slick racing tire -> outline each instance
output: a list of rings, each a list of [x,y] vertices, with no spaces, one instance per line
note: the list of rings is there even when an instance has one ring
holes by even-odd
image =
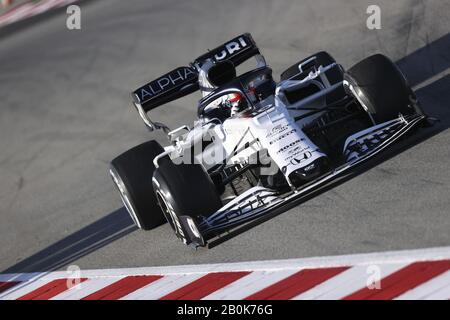
[[[157,200],[166,218],[178,237],[187,244],[192,240],[188,239],[187,232],[180,221],[181,216],[190,217],[197,222],[199,217],[208,217],[222,206],[221,200],[214,184],[208,175],[200,164],[174,164],[168,157],[160,160],[159,167],[155,171],[153,178],[153,185]]]
[[[153,164],[153,159],[158,155],[164,152],[164,150],[157,141],[148,141],[127,151],[113,160],[110,165],[110,173],[113,180],[119,191],[123,203],[128,212],[135,223],[140,229],[146,230],[150,230],[164,224],[166,220],[157,202],[153,189],[152,179],[155,168]]]
[[[406,79],[400,70],[390,59],[385,56],[380,54],[376,54],[365,59],[350,68],[344,76],[345,80],[347,80],[349,93],[354,96],[376,124],[382,123],[397,118],[399,114],[408,115],[418,111],[411,104],[411,99],[415,99],[414,93],[408,84]]]

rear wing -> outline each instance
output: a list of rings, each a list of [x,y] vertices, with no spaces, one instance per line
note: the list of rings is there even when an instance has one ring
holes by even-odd
[[[135,105],[146,123],[150,120],[143,114],[159,106],[192,93],[199,89],[198,82],[198,70],[206,60],[211,59],[217,61],[230,60],[237,66],[254,56],[260,53],[258,48],[252,37],[249,33],[245,33],[206,53],[196,59],[190,66],[180,67],[166,74],[136,90],[132,94]]]
[[[239,65],[257,54],[260,54],[259,50],[250,33],[245,33],[212,50],[209,51],[195,60],[193,64],[197,66],[201,66],[206,60],[211,59],[218,62],[219,61],[228,60],[232,62],[235,66]]]
[[[198,90],[198,73],[196,69],[192,67],[180,67],[155,80],[136,90],[133,94],[133,99],[135,104],[139,104],[145,112],[146,112],[168,102],[175,100]]]

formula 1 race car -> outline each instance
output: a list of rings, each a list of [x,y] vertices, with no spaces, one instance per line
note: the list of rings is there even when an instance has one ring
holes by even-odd
[[[178,237],[186,244],[202,246],[224,234],[279,210],[347,172],[387,148],[412,129],[428,121],[406,79],[396,65],[388,57],[378,54],[366,58],[346,71],[327,52],[319,52],[296,63],[282,73],[279,83],[274,81],[272,73],[251,36],[248,32],[197,58],[188,66],[178,68],[136,90],[133,94],[134,106],[150,131],[160,129],[167,133],[171,145],[163,147],[153,139],[127,151],[111,162],[110,173],[119,190],[122,200],[132,219],[140,229],[150,230],[168,221]],[[184,125],[172,131],[165,125],[151,120],[147,111],[199,90],[203,94],[198,104],[197,119],[192,126]],[[247,67],[250,71],[240,72],[241,67]]]

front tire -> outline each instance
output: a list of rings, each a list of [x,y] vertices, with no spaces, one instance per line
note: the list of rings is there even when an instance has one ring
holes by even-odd
[[[151,230],[165,223],[166,220],[157,202],[155,195],[153,191],[152,178],[155,168],[153,164],[153,159],[158,155],[165,151],[157,141],[148,141],[127,151],[113,160],[110,165],[110,174],[115,184],[118,189],[123,203],[128,212],[138,228],[145,230]]]
[[[191,217],[194,221],[199,221],[198,218],[205,218],[219,209],[222,205],[221,200],[214,184],[208,175],[200,164],[175,164],[169,159],[164,158],[160,160],[159,167],[155,171],[153,178],[153,185],[156,197],[161,208],[169,223],[174,230],[176,235],[187,244],[191,242],[188,236],[190,232],[183,225],[180,218],[183,216]],[[196,236],[201,238],[201,234]]]
[[[350,93],[354,96],[376,124],[382,123],[397,118],[400,114],[407,115],[419,112],[412,104],[412,100],[415,96],[406,79],[400,70],[390,59],[385,56],[380,54],[376,54],[363,60],[348,70],[344,77],[347,82]]]

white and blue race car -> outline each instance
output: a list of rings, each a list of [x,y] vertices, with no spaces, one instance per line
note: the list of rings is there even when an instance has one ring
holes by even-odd
[[[298,62],[282,73],[280,81],[275,81],[269,68],[250,34],[243,34],[198,58],[188,66],[178,68],[136,90],[133,94],[134,106],[150,131],[161,129],[167,134],[171,144],[164,147],[152,140],[130,149],[111,162],[110,173],[120,193],[122,200],[132,219],[139,228],[149,230],[168,222],[185,245],[204,246],[224,234],[281,211],[384,150],[414,128],[428,121],[405,77],[391,60],[380,54],[370,56],[346,71],[327,52],[320,52]],[[164,124],[152,121],[148,114],[150,110],[196,91],[203,93],[197,108],[198,119],[191,125],[187,125],[171,130]],[[248,71],[240,72],[245,67]]]

